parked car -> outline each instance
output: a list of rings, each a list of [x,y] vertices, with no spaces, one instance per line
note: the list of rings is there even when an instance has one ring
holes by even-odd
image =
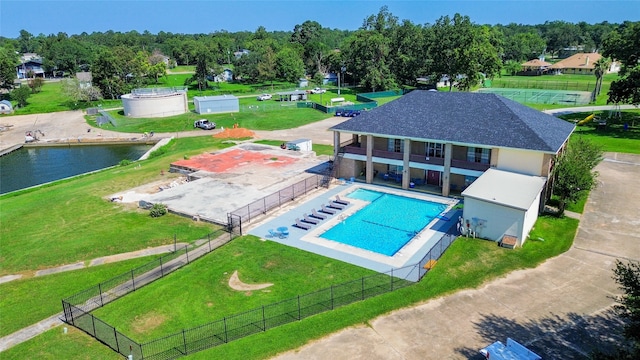
[[[314,94],[319,94],[326,93],[326,90],[324,89],[319,88],[315,88],[311,90],[311,93]]]
[[[349,115],[350,117],[354,117],[358,115],[360,115],[360,111],[358,110],[352,110]]]
[[[205,119],[199,119],[201,120],[196,120],[194,123],[194,128],[200,128],[206,130],[210,130],[215,129],[216,125],[214,122],[210,122],[209,120]]]
[[[270,94],[262,94],[257,97],[258,102],[259,101],[263,101],[272,99],[272,95]]]
[[[343,109],[337,109],[335,112],[335,116],[342,116],[342,114],[346,111]]]

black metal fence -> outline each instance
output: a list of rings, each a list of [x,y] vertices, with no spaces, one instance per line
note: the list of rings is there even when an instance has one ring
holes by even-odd
[[[228,216],[235,216],[240,218],[241,223],[248,222],[255,217],[266,214],[267,212],[280,206],[285,203],[292,201],[301,196],[306,194],[310,191],[319,188],[322,182],[322,175],[313,175],[279,191],[264,197],[238,209],[230,212]]]
[[[125,357],[131,355],[133,359],[169,360],[217,346],[276,327],[386,293],[410,286],[421,279],[430,269],[457,237],[452,234],[445,234],[419,263],[384,273],[379,273],[292,298],[220,319],[141,344],[121,333],[116,328],[94,316],[90,312],[151,282],[162,277],[231,240],[237,232],[231,231],[226,235],[219,236],[212,241],[210,237],[207,242],[196,249],[189,251],[187,247],[126,273],[62,300],[65,322],[82,330]]]
[[[186,329],[168,336],[148,342],[139,345],[144,359],[163,360],[168,360],[220,345],[285,324],[302,320],[310,316],[328,311],[382,294],[390,292],[413,284],[413,282],[394,276],[399,270],[394,270],[387,273],[381,273],[333,286],[308,294],[302,295],[224,318],[190,329]]]
[[[595,86],[595,79],[593,82],[577,81],[546,81],[524,80],[500,79],[495,79],[491,81],[491,87],[496,88],[530,89],[558,90],[573,91],[585,91],[590,92],[594,90]]]

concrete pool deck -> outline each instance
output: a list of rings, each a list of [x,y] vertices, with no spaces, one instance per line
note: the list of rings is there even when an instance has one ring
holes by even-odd
[[[346,183],[327,190],[311,194],[303,199],[284,206],[260,221],[249,225],[248,233],[267,240],[276,242],[380,272],[386,272],[403,268],[417,264],[442,237],[455,226],[457,218],[462,212],[453,208],[459,201],[455,199],[422,193],[402,191],[397,189],[360,183]],[[300,229],[294,226],[296,218],[302,219],[305,214],[310,215],[312,209],[319,210],[322,205],[326,205],[338,195],[346,200],[347,194],[359,188],[362,188],[440,203],[447,206],[445,211],[447,220],[441,217],[433,219],[421,232],[392,256],[388,256],[337,242],[321,238],[321,234],[349,217],[368,204],[364,201],[348,198],[350,204],[346,206],[344,210],[337,210],[335,215],[322,214],[328,218],[320,221],[318,225],[312,225],[310,230]],[[289,236],[283,238],[271,236],[269,229],[276,231],[280,227],[288,227]],[[410,269],[405,269],[397,276],[404,277],[403,272],[409,273]]]

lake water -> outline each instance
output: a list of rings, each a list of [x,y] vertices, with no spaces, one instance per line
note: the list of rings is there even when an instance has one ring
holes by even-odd
[[[40,147],[24,148],[0,157],[0,194],[17,190],[101,169],[115,165],[124,159],[136,160],[150,149],[152,145],[130,145],[97,145],[54,147]]]

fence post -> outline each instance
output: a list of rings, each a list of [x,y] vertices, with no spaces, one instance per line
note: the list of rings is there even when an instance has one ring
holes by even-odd
[[[225,343],[228,343],[228,335],[227,328],[226,317],[223,318],[224,327]]]
[[[115,327],[113,327],[114,335],[116,343],[117,352],[120,353],[119,345],[118,340],[117,332]]]
[[[185,245],[185,251],[187,262],[188,264],[189,262],[188,249],[188,245]]]
[[[391,269],[390,284],[390,290],[393,291],[393,268]]]
[[[131,272],[131,276],[132,282],[133,291],[136,291],[135,284],[134,272],[132,268]]]
[[[101,307],[105,306],[104,305],[104,304],[102,296],[101,283],[98,284],[99,288],[100,297]]]
[[[263,331],[266,331],[266,323],[265,308],[263,304],[262,309],[263,326]]]
[[[365,290],[364,292],[365,286],[365,281],[363,276],[361,279],[361,300],[364,300],[365,298]]]
[[[297,296],[298,313],[298,320],[301,320],[301,310],[300,299],[300,295]]]
[[[332,284],[330,289],[331,303],[331,308],[333,311],[334,307],[334,301],[333,290],[333,286]]]
[[[263,214],[264,216],[267,212],[267,210],[266,197],[263,197]]]
[[[182,331],[183,335],[183,342],[184,350],[184,354],[187,354],[187,349],[186,336],[184,328]]]
[[[98,338],[97,335],[95,325],[95,317],[93,315],[89,314],[89,316],[91,316],[92,321],[93,335],[96,339]]]
[[[163,271],[162,257],[160,257],[159,260],[160,264],[161,276],[162,277],[164,276]]]
[[[210,233],[207,234],[208,240],[208,244],[209,252],[213,251],[211,249],[211,242]]]

